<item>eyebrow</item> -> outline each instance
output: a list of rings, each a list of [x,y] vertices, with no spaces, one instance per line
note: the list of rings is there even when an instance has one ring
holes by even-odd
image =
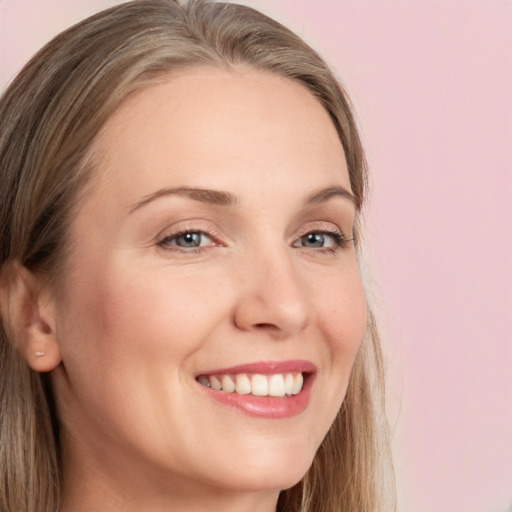
[[[347,199],[355,205],[356,205],[356,199],[352,193],[347,190],[343,187],[339,186],[330,186],[316,191],[309,195],[304,204],[309,205],[318,204],[326,201],[334,197],[341,197]]]
[[[129,212],[130,214],[136,210],[161,197],[168,196],[175,196],[186,197],[204,203],[222,206],[232,206],[238,203],[236,197],[228,192],[208,189],[185,187],[178,187],[174,188],[165,188],[146,196],[139,202],[132,206]],[[350,200],[355,206],[356,200],[352,193],[340,186],[330,186],[314,192],[307,197],[304,203],[305,206],[317,204],[324,202],[334,197],[341,197]]]
[[[130,210],[131,213],[145,205],[163,196],[176,196],[185,197],[205,203],[223,206],[231,206],[237,203],[236,198],[231,194],[227,192],[199,188],[181,187],[174,188],[165,188],[146,196],[139,202],[134,205]]]

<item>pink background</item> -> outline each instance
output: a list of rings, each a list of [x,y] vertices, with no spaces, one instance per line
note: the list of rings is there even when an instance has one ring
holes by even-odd
[[[248,4],[263,10],[298,31],[333,64],[349,89],[357,109],[371,167],[373,191],[367,214],[368,240],[373,295],[382,324],[389,366],[389,413],[392,423],[400,512],[512,512],[512,209],[509,203],[512,193],[512,2],[508,1],[442,1],[246,0]],[[61,29],[96,10],[119,2],[107,0],[0,0],[0,87],[4,87],[36,49]]]

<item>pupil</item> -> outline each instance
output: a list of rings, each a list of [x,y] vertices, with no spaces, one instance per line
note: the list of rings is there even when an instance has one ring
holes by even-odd
[[[307,235],[306,236],[306,244],[310,246],[311,247],[323,247],[324,243],[324,236],[320,233],[311,233]]]
[[[196,233],[187,233],[178,238],[177,243],[182,246],[189,247],[196,247],[200,246],[200,234]],[[181,239],[182,243],[179,243]]]

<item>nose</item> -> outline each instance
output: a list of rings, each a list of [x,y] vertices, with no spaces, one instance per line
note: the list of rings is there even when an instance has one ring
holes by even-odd
[[[266,333],[275,339],[285,339],[298,334],[304,330],[311,321],[312,311],[306,284],[295,268],[289,254],[275,254],[266,255],[251,260],[244,268],[238,299],[235,310],[234,321],[237,328],[246,331]]]

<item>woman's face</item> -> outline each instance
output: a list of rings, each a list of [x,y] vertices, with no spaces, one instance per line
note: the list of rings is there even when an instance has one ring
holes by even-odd
[[[56,333],[63,364],[52,373],[62,428],[66,463],[80,472],[81,464],[101,474],[113,486],[129,482],[130,488],[164,489],[185,494],[201,490],[274,491],[291,486],[302,477],[340,408],[366,325],[365,301],[356,255],[351,240],[355,211],[343,149],[327,113],[306,89],[291,80],[246,69],[227,71],[205,68],[177,73],[133,96],[111,118],[97,138],[91,153],[95,162],[95,181],[72,225],[69,264],[61,293],[56,295]]]

